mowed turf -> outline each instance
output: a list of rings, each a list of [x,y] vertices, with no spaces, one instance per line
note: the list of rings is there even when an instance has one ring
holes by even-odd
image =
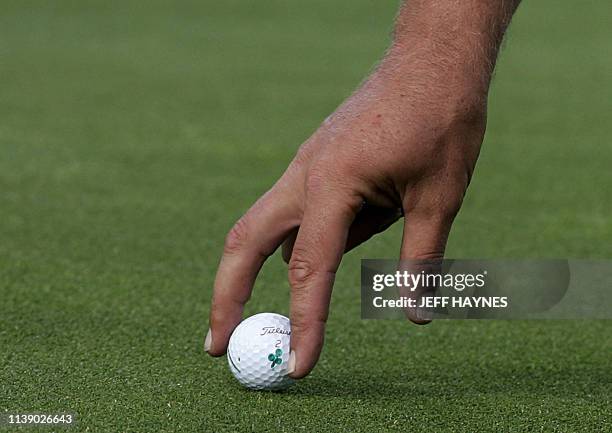
[[[452,321],[420,327],[398,321],[360,321],[359,258],[396,258],[401,235],[399,224],[346,256],[337,278],[325,348],[313,374],[286,393],[254,393],[239,388],[223,359],[208,359],[202,348],[214,275],[226,231],[257,197],[275,182],[299,145],[366,75],[386,48],[397,3],[368,0],[136,2],[3,1],[0,17],[0,411],[78,413],[78,431],[225,431],[608,432],[612,421],[612,323],[603,321]],[[549,257],[612,258],[612,160],[610,111],[612,59],[609,52],[612,4],[602,1],[561,2],[542,0],[523,2],[508,37],[491,94],[489,128],[475,177],[448,244],[449,258]],[[288,314],[289,294],[285,268],[278,254],[268,260],[245,314],[269,310]]]

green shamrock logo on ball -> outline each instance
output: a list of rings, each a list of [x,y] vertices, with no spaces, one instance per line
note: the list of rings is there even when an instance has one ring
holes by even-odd
[[[281,357],[283,353],[281,349],[276,349],[275,353],[270,353],[268,356],[268,360],[271,361],[271,368],[275,368],[275,365],[279,365],[283,362]]]

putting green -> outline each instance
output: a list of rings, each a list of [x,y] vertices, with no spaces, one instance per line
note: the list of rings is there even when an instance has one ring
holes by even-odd
[[[360,0],[265,1],[122,2],[12,1],[3,1],[0,32],[0,411],[77,413],[80,431],[371,431],[452,432],[603,431],[609,428],[612,412],[611,322],[438,322],[424,328],[400,322],[359,320],[359,258],[396,257],[401,229],[397,226],[346,256],[338,275],[324,352],[312,375],[284,394],[246,392],[233,380],[224,359],[209,359],[202,350],[212,284],[225,233],[247,207],[277,179],[299,145],[364,77],[385,49],[397,3]],[[511,29],[491,93],[489,129],[475,176],[449,241],[448,256],[460,258],[533,257],[608,258],[612,256],[610,110],[612,57],[608,56],[612,3],[600,1],[560,2],[541,0],[523,3]],[[262,272],[246,314],[267,311],[288,312],[286,269],[276,254]]]

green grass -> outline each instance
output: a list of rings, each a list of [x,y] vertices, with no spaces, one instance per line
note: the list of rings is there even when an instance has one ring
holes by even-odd
[[[397,226],[346,256],[337,279],[325,349],[314,374],[283,394],[255,393],[242,390],[231,376],[224,359],[209,359],[202,350],[212,283],[225,232],[249,205],[277,179],[299,145],[364,77],[386,47],[396,4],[371,0],[336,0],[241,2],[236,0],[185,2],[56,2],[4,0],[0,17],[0,411],[77,412],[80,431],[222,431],[603,432],[612,424],[612,322],[565,321],[535,322],[438,322],[424,328],[393,321],[360,321],[359,270],[360,257],[396,257],[401,229]],[[524,1],[511,30],[491,94],[489,130],[473,183],[448,245],[449,257],[545,257],[608,258],[612,256],[610,110],[610,3],[601,1],[564,2]],[[265,267],[246,313],[289,310],[285,268],[276,254]]]

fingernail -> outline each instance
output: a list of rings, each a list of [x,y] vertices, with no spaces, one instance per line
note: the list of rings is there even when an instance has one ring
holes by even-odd
[[[287,374],[289,375],[293,373],[295,371],[296,367],[296,355],[294,350],[291,350],[288,362]]]
[[[207,353],[211,348],[212,344],[212,334],[210,329],[209,329],[206,335],[204,345],[204,349]]]
[[[420,321],[425,321],[429,322],[433,320],[433,315],[435,314],[431,311],[425,308],[417,308],[416,313],[416,318]]]

